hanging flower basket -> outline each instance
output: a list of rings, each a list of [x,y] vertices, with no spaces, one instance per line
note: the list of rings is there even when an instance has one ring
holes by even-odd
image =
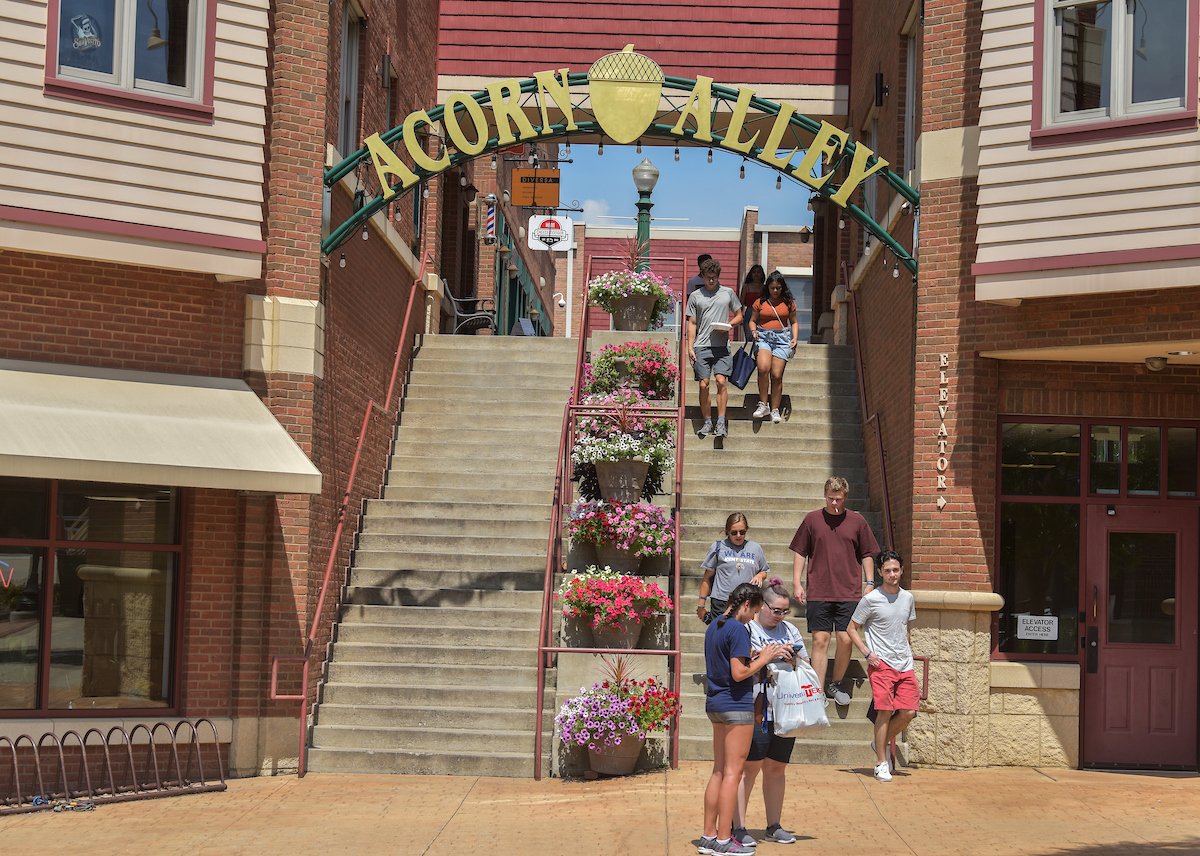
[[[608,568],[601,570],[595,566],[589,566],[584,573],[571,575],[560,587],[556,597],[563,603],[562,612],[564,617],[582,619],[592,630],[627,631],[623,622],[630,620],[639,623],[653,616],[665,613],[672,608],[672,601],[660,587],[641,578],[618,573]]]
[[[588,302],[610,313],[618,330],[636,330],[641,331],[662,326],[663,321],[671,309],[672,299],[665,287],[665,280],[650,271],[619,270],[599,275],[588,283]],[[635,303],[624,302],[628,298],[643,298]],[[643,315],[646,306],[650,307],[648,315]],[[620,326],[624,324],[640,324],[640,326]],[[641,307],[634,311],[633,306]]]

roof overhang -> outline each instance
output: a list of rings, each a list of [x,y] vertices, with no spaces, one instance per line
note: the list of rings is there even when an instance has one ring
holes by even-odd
[[[241,490],[285,494],[320,493],[321,474],[249,386],[241,380],[95,368],[0,359],[0,475]]]
[[[979,351],[981,357],[1003,360],[1128,363],[1142,363],[1150,357],[1166,357],[1168,365],[1175,364],[1200,365],[1200,339],[1182,340],[1159,340],[1139,342],[1085,345],[1061,347],[1027,348]],[[1170,352],[1192,352],[1174,354]]]

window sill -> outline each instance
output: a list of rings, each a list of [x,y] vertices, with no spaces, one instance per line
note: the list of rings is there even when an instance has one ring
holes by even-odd
[[[1034,148],[1101,141],[1182,130],[1194,130],[1197,126],[1197,109],[1119,120],[1035,128],[1031,129],[1031,143]]]
[[[44,91],[47,96],[58,97],[191,121],[212,124],[214,117],[213,104],[178,99],[141,92],[134,92],[92,84],[61,77],[46,76]]]

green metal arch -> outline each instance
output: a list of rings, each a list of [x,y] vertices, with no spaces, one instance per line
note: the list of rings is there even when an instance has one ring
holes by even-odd
[[[859,205],[849,202],[843,208],[851,217],[877,237],[915,277],[918,269],[916,259]],[[322,241],[322,252],[329,254],[356,232],[364,221],[391,202],[380,193],[371,198]],[[575,135],[604,135],[603,128],[586,107],[572,104],[572,110],[591,118],[575,118],[576,131],[567,132],[565,121],[542,129],[536,138],[520,143],[550,141]],[[430,178],[470,161],[509,147],[514,143],[500,144],[498,137],[488,138],[482,153],[469,155],[457,150],[451,152],[448,165],[441,170],[432,171],[413,165],[412,170],[419,182],[409,187],[414,191]],[[330,187],[364,164],[371,165],[371,157],[366,145],[325,172],[324,183]],[[919,206],[919,193],[888,168],[874,174],[916,210]],[[763,148],[755,145],[744,155],[802,185],[809,194],[817,193],[827,199],[837,190],[828,184],[817,190],[798,179],[790,168],[783,169],[757,159]],[[673,126],[660,122],[651,125],[642,135],[643,139],[663,139],[675,141],[692,141],[694,129],[684,128],[682,134],[672,133]],[[740,91],[736,88],[714,83],[711,87],[714,116],[720,103],[736,102]],[[809,134],[817,134],[822,123],[794,111],[789,118],[789,127]],[[662,89],[677,92],[691,92],[697,81],[688,78],[666,77]],[[781,104],[755,96],[750,99],[750,107],[766,115],[778,116]],[[855,142],[847,142],[837,159],[827,167],[830,173],[835,173],[856,154]],[[394,149],[403,141],[403,124],[380,135],[381,140]],[[702,141],[696,145],[709,146],[743,158],[742,153],[723,148],[724,137],[714,128],[712,144]],[[587,85],[587,73],[572,73],[567,76],[566,87]],[[520,93],[536,93],[539,84],[534,77],[520,81]],[[491,95],[484,90],[469,96],[480,106],[491,104]],[[444,117],[444,104],[428,112],[431,124],[437,124]],[[466,107],[459,104],[456,114],[466,114]],[[873,165],[879,158],[871,156],[866,164]]]

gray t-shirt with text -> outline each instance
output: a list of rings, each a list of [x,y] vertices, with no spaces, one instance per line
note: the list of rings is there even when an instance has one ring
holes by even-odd
[[[728,600],[730,595],[739,584],[750,582],[755,574],[770,570],[761,546],[756,542],[747,540],[739,549],[728,539],[716,542],[711,546],[702,564],[702,569],[715,571],[710,597],[722,600]]]
[[[864,641],[869,649],[895,670],[902,673],[913,670],[914,662],[908,639],[908,623],[916,619],[915,600],[911,592],[901,589],[894,595],[889,595],[879,588],[871,591],[860,600],[852,616],[852,621],[863,627],[865,635]]]
[[[742,305],[733,289],[718,286],[713,292],[705,288],[696,289],[687,299],[686,318],[696,318],[697,327],[696,339],[692,346],[697,348],[728,347],[729,335],[728,331],[716,331],[712,329],[712,323],[717,322],[729,323],[731,314],[740,310]]]

